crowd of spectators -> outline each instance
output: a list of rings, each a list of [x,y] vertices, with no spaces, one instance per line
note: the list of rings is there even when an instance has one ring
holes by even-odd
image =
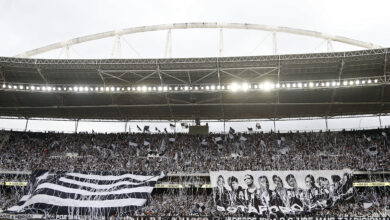
[[[41,133],[0,131],[0,170],[17,171],[31,171],[36,169],[65,170],[69,171],[76,170],[154,171],[159,170],[169,173],[185,172],[190,173],[206,173],[209,171],[228,170],[335,170],[348,168],[356,170],[390,170],[389,150],[388,141],[389,129],[376,129],[378,130],[341,131],[337,132],[261,133],[212,134],[205,136],[192,135],[180,133],[175,134],[171,133],[121,133],[113,134],[83,133],[74,134],[54,133]],[[212,204],[212,198],[208,193],[176,196],[177,194],[158,193],[153,195],[147,206],[133,214],[140,215],[218,215]],[[339,214],[368,215],[382,215],[384,210],[389,208],[389,200],[379,199],[369,207],[363,208],[363,200],[340,205],[331,209],[321,211],[318,215],[335,215]],[[8,192],[1,192],[0,201],[3,210],[16,202],[21,194]]]
[[[30,170],[39,169],[72,170],[161,170],[168,172],[198,172],[205,173],[211,170],[305,170],[342,169],[347,168],[361,170],[389,170],[390,166],[387,130],[370,130],[364,131],[319,132],[315,133],[265,133],[235,134],[232,140],[230,135],[216,134],[211,134],[206,137],[186,134],[157,134],[135,133],[101,134],[71,134],[53,133],[1,132],[3,138],[7,138],[0,150],[0,169],[11,170]]]

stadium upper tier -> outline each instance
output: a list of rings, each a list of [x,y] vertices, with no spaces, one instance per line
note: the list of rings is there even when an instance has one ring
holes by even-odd
[[[92,119],[144,119],[148,120],[216,119],[281,118],[292,117],[308,117],[390,113],[389,60],[389,48],[345,52],[306,54],[212,58],[154,59],[91,59],[87,60],[73,59],[31,59],[8,57],[0,57],[0,115],[5,116]]]

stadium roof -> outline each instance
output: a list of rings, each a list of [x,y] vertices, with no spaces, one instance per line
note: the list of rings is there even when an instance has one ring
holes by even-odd
[[[5,116],[88,119],[160,120],[207,119],[237,119],[307,117],[390,113],[389,60],[389,48],[378,49],[346,52],[263,56],[211,58],[157,59],[95,59],[84,60],[80,59],[66,60],[44,59],[31,59],[8,57],[0,57],[0,80],[4,83],[0,88],[0,115]],[[247,91],[234,91],[230,88],[235,83],[248,85]],[[261,84],[265,82],[273,86],[262,90]],[[155,89],[166,86],[170,89],[164,90]],[[32,90],[32,87],[40,88],[41,90]],[[77,91],[80,86],[85,91]],[[46,86],[51,91],[43,90]]]

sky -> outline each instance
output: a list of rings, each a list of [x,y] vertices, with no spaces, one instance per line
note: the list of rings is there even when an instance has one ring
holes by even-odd
[[[321,1],[311,0],[274,0],[270,1],[246,0],[235,1],[221,0],[212,1],[208,0],[174,0],[162,1],[142,0],[128,1],[116,0],[112,1],[94,0],[0,0],[0,24],[1,32],[0,39],[3,43],[0,49],[0,56],[13,56],[24,51],[37,48],[49,44],[91,34],[125,28],[150,25],[173,23],[198,22],[220,22],[249,23],[291,27],[317,31],[373,43],[386,47],[390,47],[389,29],[388,29],[390,17],[388,10],[390,2],[386,0],[363,1],[359,0],[325,0]],[[173,56],[212,56],[217,54],[219,43],[218,30],[203,30],[197,31],[173,31],[172,36],[173,42],[172,49]],[[227,56],[236,55],[247,55],[268,34],[257,31],[233,31],[225,30],[224,35],[224,48]],[[166,31],[152,33],[138,34],[125,37],[130,44],[145,57],[158,57],[164,55]],[[278,47],[281,53],[308,52],[315,50],[317,46],[324,47],[319,39],[309,39],[299,36],[280,34]],[[74,48],[71,52],[76,59],[78,53],[83,57],[92,57],[101,50],[102,57],[111,55],[114,39],[107,39],[100,42],[91,42]],[[271,52],[271,38],[268,38],[256,53]],[[124,57],[134,56],[126,43],[122,42],[123,51],[128,49],[129,53],[123,52]],[[56,59],[61,52],[58,51],[50,56]],[[349,49],[340,45],[335,45],[335,48]],[[240,48],[248,49],[242,52]]]
[[[351,38],[380,45],[384,47],[390,47],[389,13],[390,1],[386,0],[363,1],[359,0],[274,0],[270,1],[248,0],[233,1],[223,0],[169,0],[165,1],[141,0],[128,1],[118,0],[33,0],[0,0],[0,39],[2,43],[0,47],[0,56],[13,56],[22,52],[44,46],[53,43],[91,34],[125,28],[160,24],[194,22],[248,23],[290,27],[317,31]],[[187,57],[218,56],[219,38],[219,30],[173,30],[172,35],[172,57]],[[263,55],[272,53],[272,39],[267,32],[251,31],[223,30],[223,56]],[[144,58],[164,57],[167,31],[137,34],[122,37],[120,58],[139,58],[138,54]],[[278,34],[278,51],[285,54],[292,53],[326,52],[326,44],[323,40],[287,34]],[[108,58],[113,56],[114,38],[74,46],[70,52],[70,58]],[[63,49],[36,56],[46,58],[66,58]],[[334,47],[336,51],[361,49],[355,47],[334,43]],[[2,120],[0,127],[8,127],[16,123],[10,123]],[[46,128],[44,124],[38,123],[37,129]],[[34,122],[30,122],[31,129],[35,128]],[[244,129],[248,123],[244,123],[240,128]],[[254,51],[257,45],[264,40],[264,42]],[[377,126],[378,119],[374,118],[375,124]],[[218,125],[215,129],[219,130],[222,125]],[[136,50],[130,49],[129,44]],[[301,123],[305,127],[308,123]],[[272,122],[269,127],[274,127]],[[323,121],[319,127],[323,127]],[[69,130],[75,127],[71,125]]]

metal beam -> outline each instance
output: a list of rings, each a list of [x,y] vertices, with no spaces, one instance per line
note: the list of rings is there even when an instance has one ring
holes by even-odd
[[[101,71],[99,72],[103,74],[111,77],[119,80],[130,84],[131,82],[127,80],[121,78],[117,76],[111,75],[113,74],[106,73],[103,71]]]
[[[121,36],[119,35],[115,35],[114,45],[113,46],[111,54],[111,58],[121,58]]]
[[[61,42],[56,43],[21,53],[16,55],[16,57],[21,57],[25,58],[33,56],[64,47],[101,39],[112,37],[118,35],[126,35],[145,32],[157,31],[161,30],[186,29],[217,29],[221,28],[228,29],[233,29],[254,30],[275,32],[286,33],[324,39],[330,40],[369,49],[377,48],[381,48],[381,46],[371,43],[361,41],[339,36],[308,30],[292,28],[256,24],[234,23],[211,23],[204,22],[200,23],[178,23],[147,26],[135,27],[99,33],[80,37]]]
[[[170,101],[168,97],[168,95],[166,92],[164,95],[169,109],[170,115],[170,116],[173,120],[173,113]],[[162,87],[164,84],[162,76],[160,71],[160,67],[157,61],[156,64],[156,71],[158,74],[160,81]]]
[[[106,83],[104,78],[102,74],[102,70],[98,69],[97,68],[97,72],[102,81],[104,86],[106,86]]]
[[[327,114],[326,112],[326,117],[328,116],[332,108],[332,104],[334,101],[334,99],[336,95],[337,89],[335,89],[337,88],[333,89],[330,102],[331,103],[328,107]],[[342,59],[340,65],[338,73],[338,83],[342,84],[341,83],[341,78],[343,71],[345,63],[344,59]]]
[[[189,83],[185,81],[176,77],[164,72],[164,71],[159,70],[161,71],[159,72],[169,77],[181,82],[185,84],[187,84]]]
[[[5,74],[4,73],[3,68],[0,64],[0,81],[2,82],[6,82]]]
[[[278,33],[274,31],[272,34],[273,36],[273,55],[277,55],[278,54],[277,41],[277,37],[276,33]]]
[[[161,74],[159,70],[157,71],[155,71],[145,76],[141,79],[136,81],[135,83],[138,83],[144,80],[149,78],[155,74],[158,73],[158,74],[160,78],[161,81]]]
[[[224,55],[224,49],[223,34],[223,30],[221,27],[219,30],[219,49],[218,56],[221,57]]]
[[[221,103],[204,103],[200,104],[196,103],[184,104],[176,104],[146,104],[124,105],[113,104],[109,105],[91,105],[69,106],[61,106],[57,105],[47,106],[35,106],[3,107],[0,106],[0,110],[14,109],[18,110],[19,109],[64,109],[87,108],[128,108],[151,107],[158,107],[177,106],[181,107],[194,105],[195,106],[219,106]],[[264,102],[258,103],[243,103],[225,103],[222,105],[229,106],[287,106],[306,106],[310,105],[317,106],[326,106],[332,103],[331,102],[311,103],[280,103],[272,102],[268,103]],[[373,105],[390,104],[390,102],[333,102],[333,104],[342,105]],[[218,98],[215,99],[218,100]]]
[[[142,58],[141,54],[134,48],[126,38],[122,37],[122,38],[124,41],[132,51],[136,54],[138,58]]]
[[[231,76],[240,80],[245,81],[245,79],[243,79],[243,78],[236,75],[237,74],[230,73],[223,69],[220,69],[220,72],[222,72]]]
[[[219,95],[220,106],[221,108],[222,118],[225,119],[225,115],[224,104],[222,98],[223,94],[221,92]],[[218,83],[219,87],[221,85],[220,74],[219,63],[217,58],[217,64],[216,62],[217,70],[218,79]]]
[[[384,60],[383,73],[384,82],[387,82],[387,67],[388,57],[388,53],[386,52],[384,56]],[[384,101],[385,93],[385,84],[383,84],[381,90],[381,99],[382,103]],[[383,112],[384,106],[384,104],[382,104],[381,108],[381,112]]]
[[[327,52],[334,52],[334,50],[332,42],[330,39],[327,39]]]
[[[249,70],[255,73],[259,74],[259,75],[251,79],[252,80],[258,79],[263,77],[273,72],[279,68],[277,67],[275,67],[275,68],[264,73],[260,73],[252,69]],[[279,75],[279,72],[278,73]]]
[[[167,34],[166,42],[165,53],[164,57],[167,58],[171,58],[172,56],[172,42],[171,33],[171,29],[168,29]]]
[[[46,84],[48,84],[48,82],[46,78],[43,74],[40,68],[37,66],[36,69],[38,73],[42,79],[45,83]]]
[[[216,68],[215,70],[211,70],[213,71],[209,73],[200,78],[193,82],[193,84],[195,84],[208,77],[216,72],[217,72]]]

